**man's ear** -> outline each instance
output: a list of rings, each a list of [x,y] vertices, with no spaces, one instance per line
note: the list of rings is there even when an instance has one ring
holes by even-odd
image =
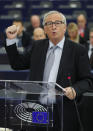
[[[46,27],[44,27],[44,31],[46,35],[47,34],[46,31]]]
[[[66,32],[67,26],[65,24],[64,30],[64,34]]]

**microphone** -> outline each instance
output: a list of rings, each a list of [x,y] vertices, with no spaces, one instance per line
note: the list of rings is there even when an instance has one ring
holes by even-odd
[[[77,115],[77,118],[80,125],[80,131],[84,131],[84,130],[80,117],[77,105],[76,101],[74,97],[74,94],[72,86],[71,76],[69,72],[67,78],[68,80],[70,88],[71,86],[72,93],[74,100],[73,98],[75,106]]]
[[[71,77],[69,73],[67,77],[67,78],[69,82],[69,85],[72,86]]]

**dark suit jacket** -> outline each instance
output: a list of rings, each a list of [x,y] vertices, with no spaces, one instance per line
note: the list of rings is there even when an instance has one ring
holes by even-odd
[[[90,61],[90,65],[92,70],[93,70],[93,54],[92,52],[91,59],[88,61]],[[90,43],[87,42],[86,46],[85,46],[87,50],[87,54],[89,50],[89,47]]]
[[[29,47],[27,46],[32,46],[31,41],[30,35],[25,31],[23,31],[22,40],[22,45],[25,49]]]
[[[77,98],[79,96],[84,92],[90,90],[92,85],[91,78],[89,61],[87,53],[85,48],[82,46],[71,41],[67,39],[66,38],[64,45],[61,59],[60,63],[56,82],[65,88],[66,87],[70,86],[69,80],[66,78],[70,75],[71,77],[72,85],[75,90],[77,94]],[[6,47],[6,49],[12,68],[18,70],[22,69],[26,69],[30,68],[30,80],[35,81],[42,81],[43,79],[43,75],[46,57],[47,50],[49,45],[49,40],[45,39],[47,40],[41,40],[33,43],[33,46],[30,51],[23,55],[19,55],[17,51],[16,46],[15,44],[8,47]],[[75,109],[74,101],[69,100],[68,98],[64,97],[64,112],[63,116],[64,120],[64,131],[78,131],[77,118],[76,107]],[[61,122],[60,118],[61,114],[61,106],[59,109],[60,114],[59,112],[58,119],[56,116],[56,122],[54,122],[55,127],[55,131],[57,130],[60,131]],[[56,115],[56,112],[55,113]]]
[[[30,25],[26,28],[26,32],[29,33],[29,34],[32,39],[34,28],[31,26],[33,25]]]
[[[86,27],[84,33],[84,40],[87,42],[89,39],[89,29],[90,28]]]
[[[84,31],[84,35],[83,40],[84,38],[85,44],[89,39],[89,28],[87,27],[85,27]]]

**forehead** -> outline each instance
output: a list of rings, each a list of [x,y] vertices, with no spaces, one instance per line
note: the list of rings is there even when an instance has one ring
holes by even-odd
[[[34,20],[39,20],[39,17],[37,16],[32,16],[31,18],[32,22]]]
[[[82,15],[78,17],[78,20],[85,20],[85,17]]]
[[[91,33],[89,34],[93,36],[93,32],[89,32]]]
[[[62,16],[61,15],[57,13],[53,13],[53,14],[48,15],[45,20],[45,22],[49,21],[62,20]]]
[[[45,32],[43,30],[39,29],[38,29],[34,31],[34,34],[43,34]]]

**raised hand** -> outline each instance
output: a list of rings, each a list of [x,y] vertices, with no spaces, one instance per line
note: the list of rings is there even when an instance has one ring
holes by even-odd
[[[15,26],[17,25],[11,25],[13,26],[9,26],[6,30],[6,35],[8,39],[12,39],[16,38],[18,31],[20,27]]]

